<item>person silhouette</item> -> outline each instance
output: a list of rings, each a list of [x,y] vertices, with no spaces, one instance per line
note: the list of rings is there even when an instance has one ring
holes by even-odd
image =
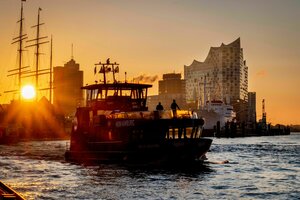
[[[177,116],[177,111],[176,113],[177,107],[180,111],[180,109],[175,100],[174,98],[173,101],[171,105],[171,108],[173,113],[173,117],[176,118]]]
[[[164,110],[163,105],[162,107],[161,103],[160,101],[156,107],[156,110],[159,111],[160,111]]]
[[[194,124],[194,120],[193,120],[192,124],[193,124],[192,132],[191,133],[191,137],[189,138],[196,138],[197,136],[198,128],[199,127]],[[198,119],[198,116],[196,111],[192,110],[192,114],[191,118],[193,119]]]

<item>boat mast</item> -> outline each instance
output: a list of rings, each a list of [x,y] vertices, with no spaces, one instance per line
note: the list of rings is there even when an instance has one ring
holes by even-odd
[[[43,25],[44,25],[44,23],[40,23],[40,11],[42,11],[41,7],[40,9],[39,7],[38,12],[37,25],[32,26],[32,28],[35,28],[35,26],[37,30],[36,33],[36,38],[35,38],[31,40],[26,41],[29,42],[34,42],[35,40],[35,44],[33,44],[25,47],[30,47],[35,46],[36,48],[36,53],[35,51],[36,59],[35,63],[36,67],[35,74],[35,83],[36,91],[38,91],[40,90],[38,84],[39,79],[37,78],[41,75],[46,73],[39,73],[43,70],[39,70],[39,55],[41,54],[39,50],[40,45],[43,44],[47,43],[50,41],[45,41],[43,42],[40,40],[48,38],[46,37],[48,36],[42,37],[40,37],[40,26]],[[36,102],[38,99],[38,92],[36,95]]]
[[[22,74],[24,73],[23,69],[28,68],[28,66],[24,67],[22,67],[22,54],[24,50],[23,47],[23,40],[28,39],[27,34],[24,34],[23,31],[23,20],[24,22],[23,13],[23,1],[25,1],[26,0],[21,0],[21,9],[20,20],[16,22],[19,23],[20,23],[19,31],[19,35],[17,37],[13,38],[13,40],[12,44],[18,43],[18,64],[18,68],[7,71],[10,72],[14,72],[14,73],[7,75],[8,76],[18,75],[18,90],[7,91],[4,92],[6,93],[11,92],[15,92],[17,91],[19,94],[19,102],[21,99],[21,94],[22,78]],[[18,72],[16,73],[15,73],[16,70]]]
[[[50,88],[49,97],[49,102],[52,103],[52,72],[53,68],[52,63],[52,48],[53,44],[52,35],[51,36],[50,51],[50,77],[49,90]]]
[[[40,46],[39,42],[40,38],[39,40],[40,23],[40,10],[41,10],[39,7],[38,11],[38,15],[37,28],[36,41],[37,39],[36,48],[36,73],[35,71],[36,77],[35,75],[36,82],[35,80],[36,84],[34,85],[36,85],[36,89],[38,89],[38,77],[39,61],[39,46]],[[35,95],[38,96],[38,94]]]
[[[18,76],[19,92],[20,92],[19,95],[19,100],[21,100],[21,75],[22,59],[23,43],[21,38],[23,34],[23,1],[21,1],[21,10],[20,23],[19,38],[20,36],[19,49],[19,63]]]

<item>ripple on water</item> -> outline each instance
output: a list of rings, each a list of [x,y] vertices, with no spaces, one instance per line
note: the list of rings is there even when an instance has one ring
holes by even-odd
[[[299,176],[300,162],[299,158],[300,152],[300,136],[268,137],[223,139],[214,139],[211,150],[207,155],[210,161],[230,160],[228,164],[207,164],[202,168],[171,169],[128,167],[113,165],[101,165],[91,167],[71,164],[64,161],[65,141],[27,142],[12,146],[1,146],[0,157],[0,179],[11,186],[29,199],[67,199],[209,199],[299,199],[299,191],[298,187],[300,180]]]

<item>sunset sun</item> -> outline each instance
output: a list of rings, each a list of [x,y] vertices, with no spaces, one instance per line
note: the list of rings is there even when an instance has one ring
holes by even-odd
[[[32,85],[25,85],[27,86],[23,86],[21,92],[21,94],[23,98],[29,100],[34,98],[36,94],[35,89]]]

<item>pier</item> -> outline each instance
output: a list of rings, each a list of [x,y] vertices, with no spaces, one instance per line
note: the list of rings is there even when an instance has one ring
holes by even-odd
[[[271,124],[268,124],[267,127],[260,126],[262,125],[258,123],[255,127],[248,128],[244,123],[236,123],[232,122],[230,123],[226,123],[225,127],[220,128],[220,124],[218,121],[217,123],[214,127],[214,129],[205,129],[205,127],[201,136],[208,137],[228,138],[243,137],[264,136],[269,136],[286,135],[290,135],[290,127],[288,126],[281,125],[271,126]]]

